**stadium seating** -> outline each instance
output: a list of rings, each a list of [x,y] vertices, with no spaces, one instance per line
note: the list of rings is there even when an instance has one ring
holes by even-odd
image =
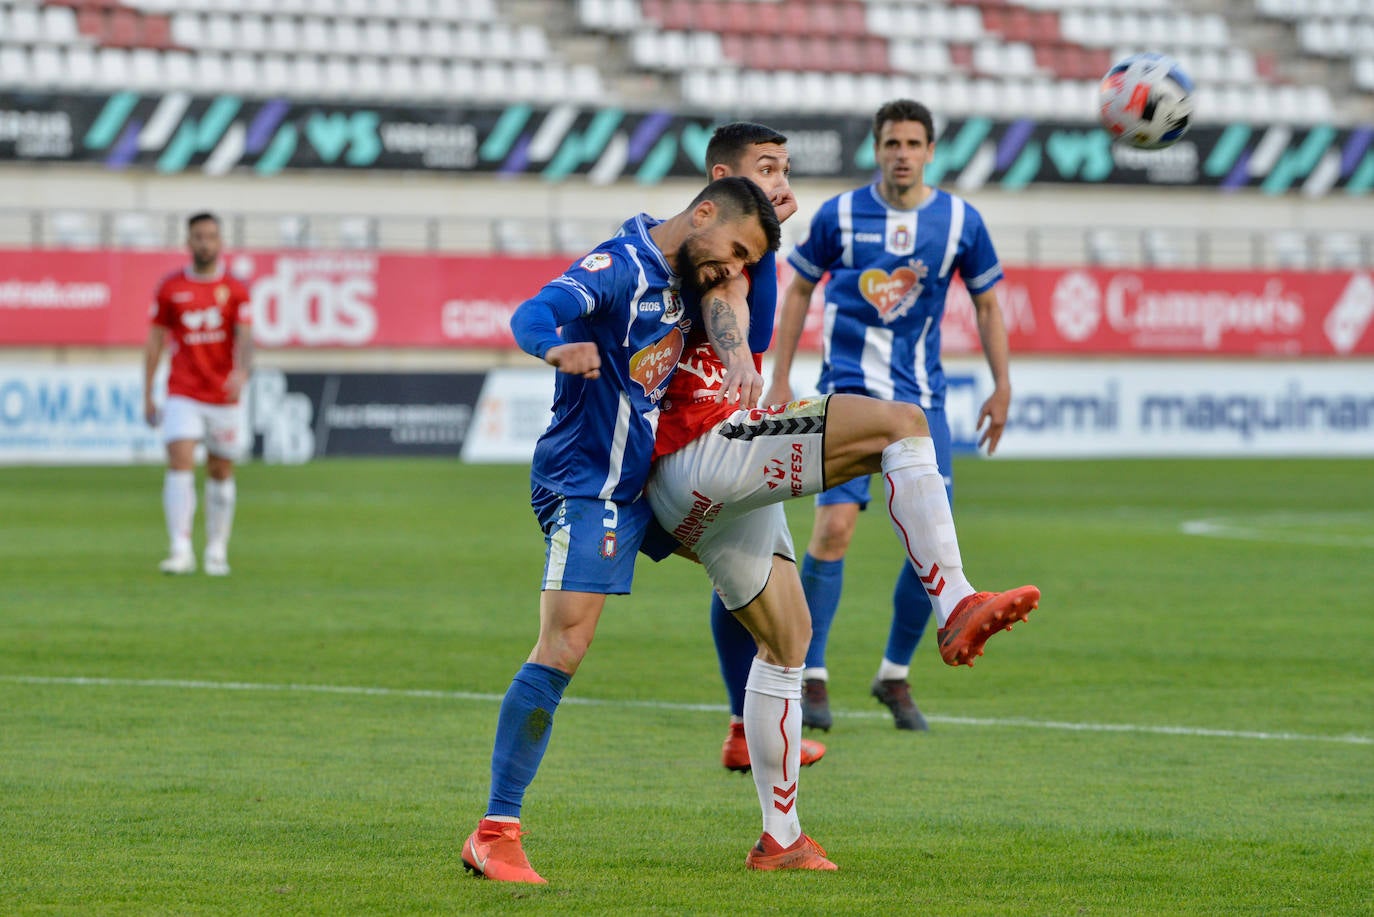
[[[793,72],[804,69],[827,74],[807,110],[846,111],[854,98],[852,74],[943,76],[950,80],[948,95],[938,97],[941,110],[953,116],[1027,110],[1040,117],[1064,116],[1063,100],[1082,101],[1113,60],[1145,49],[1175,55],[1198,84],[1198,120],[1253,118],[1256,110],[1298,125],[1330,120],[1339,114],[1326,86],[1289,84],[1277,77],[1272,53],[1241,46],[1221,15],[1177,9],[1171,0],[1004,0],[954,5],[873,0],[862,4],[809,0],[788,4],[786,16],[771,12],[752,17],[747,29],[716,0],[642,0],[637,11],[616,0],[623,19],[611,27],[612,0],[586,0],[579,6],[584,27],[596,30],[630,30],[634,65],[661,72],[679,72],[683,100],[702,107],[739,106],[785,109],[793,97],[794,78],[756,79],[749,71]],[[740,73],[735,77],[704,78],[691,72],[696,65],[678,36],[703,32],[720,36],[723,58]],[[815,43],[798,24],[830,23],[826,41]],[[1359,65],[1355,85],[1374,81],[1374,63]],[[861,12],[867,36],[852,35],[840,22],[852,26]],[[850,41],[873,41],[857,57]],[[1346,41],[1359,45],[1359,32]]]
[[[166,0],[67,0],[61,3],[0,0],[0,86],[74,91],[165,90],[173,87],[208,92],[231,91],[249,96],[282,95],[376,99],[421,98],[452,101],[503,101],[509,96],[536,102],[588,102],[606,97],[599,70],[560,59],[543,27],[504,20],[493,0],[285,0],[281,2],[204,0],[183,3]]]
[[[937,105],[947,116],[1022,111],[1044,118],[1076,111],[1112,60],[1143,49],[1175,55],[1197,82],[1198,121],[1253,118],[1257,112],[1299,125],[1341,119],[1343,110],[1374,110],[1374,14],[1365,0],[1253,0],[1253,21],[1282,24],[1304,54],[1332,62],[1354,93],[1324,80],[1291,80],[1284,76],[1282,47],[1249,47],[1223,16],[1190,0],[794,0],[548,0],[549,9],[563,8],[576,27],[565,35],[554,22],[520,22],[493,0],[0,0],[0,86],[106,91],[180,86],[261,95],[490,102],[509,96],[537,103],[609,100],[621,67],[655,76],[655,105],[666,91],[688,105],[719,109],[846,111],[882,96],[924,94],[943,89]],[[564,38],[579,33],[609,40],[608,53],[588,61],[586,52],[563,57]]]

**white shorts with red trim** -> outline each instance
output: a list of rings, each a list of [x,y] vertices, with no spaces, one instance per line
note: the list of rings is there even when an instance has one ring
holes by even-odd
[[[645,492],[660,525],[699,557],[727,608],[735,610],[749,603],[764,589],[774,554],[795,561],[795,553],[781,503],[788,499],[819,493],[824,487],[824,440],[827,398],[801,400],[772,408],[737,411],[680,450],[657,460]]]
[[[161,429],[164,443],[185,440],[203,441],[209,454],[232,460],[238,459],[243,451],[241,440],[242,415],[241,404],[210,404],[179,395],[172,395],[167,398],[162,410]]]

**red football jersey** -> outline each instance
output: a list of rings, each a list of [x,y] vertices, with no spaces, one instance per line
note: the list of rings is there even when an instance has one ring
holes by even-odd
[[[251,320],[250,296],[246,286],[223,270],[213,278],[199,277],[186,268],[170,274],[159,283],[152,309],[152,322],[169,331],[171,356],[168,394],[182,396],[206,403],[224,404],[233,402],[224,388],[227,377],[234,368],[234,341],[236,324],[249,324]]]
[[[724,402],[717,403],[713,400],[723,387],[726,368],[701,328],[697,327],[690,333],[684,352],[662,400],[655,444],[654,459],[675,452],[738,409],[740,405]],[[755,368],[761,370],[762,354],[753,354]]]

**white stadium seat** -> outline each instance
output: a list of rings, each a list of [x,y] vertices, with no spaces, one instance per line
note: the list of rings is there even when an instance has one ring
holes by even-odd
[[[95,55],[91,49],[82,45],[71,45],[65,49],[64,72],[64,80],[66,85],[75,89],[89,89],[95,86]]]
[[[167,85],[163,67],[163,58],[159,52],[146,48],[134,48],[128,54],[129,68],[129,88],[145,91],[156,91]]]
[[[98,88],[108,91],[122,91],[129,88],[130,79],[128,55],[123,49],[101,48],[96,52],[95,83]]]
[[[51,44],[65,45],[81,41],[75,14],[71,8],[63,6],[47,6],[42,9],[41,40]]]
[[[34,84],[46,88],[58,87],[65,84],[65,70],[61,53],[58,48],[50,46],[39,46],[32,49],[30,60],[31,78]]]

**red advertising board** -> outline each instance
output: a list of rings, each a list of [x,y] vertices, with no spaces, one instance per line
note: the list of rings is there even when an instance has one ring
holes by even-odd
[[[998,289],[1013,352],[1055,354],[1298,356],[1374,356],[1374,280],[1369,272],[1224,271],[1011,267]],[[256,339],[264,347],[311,348],[409,347],[504,348],[514,347],[507,322],[514,307],[571,263],[567,257],[440,256],[333,251],[248,251],[229,254],[229,268],[248,282],[253,294]],[[185,263],[183,252],[0,250],[0,346],[66,345],[133,346],[143,342],[152,290],[161,276]],[[945,352],[954,354],[979,352],[977,328],[968,295],[956,283],[943,326]],[[804,348],[819,349],[822,285],[802,340]],[[782,266],[784,286],[791,270]]]

